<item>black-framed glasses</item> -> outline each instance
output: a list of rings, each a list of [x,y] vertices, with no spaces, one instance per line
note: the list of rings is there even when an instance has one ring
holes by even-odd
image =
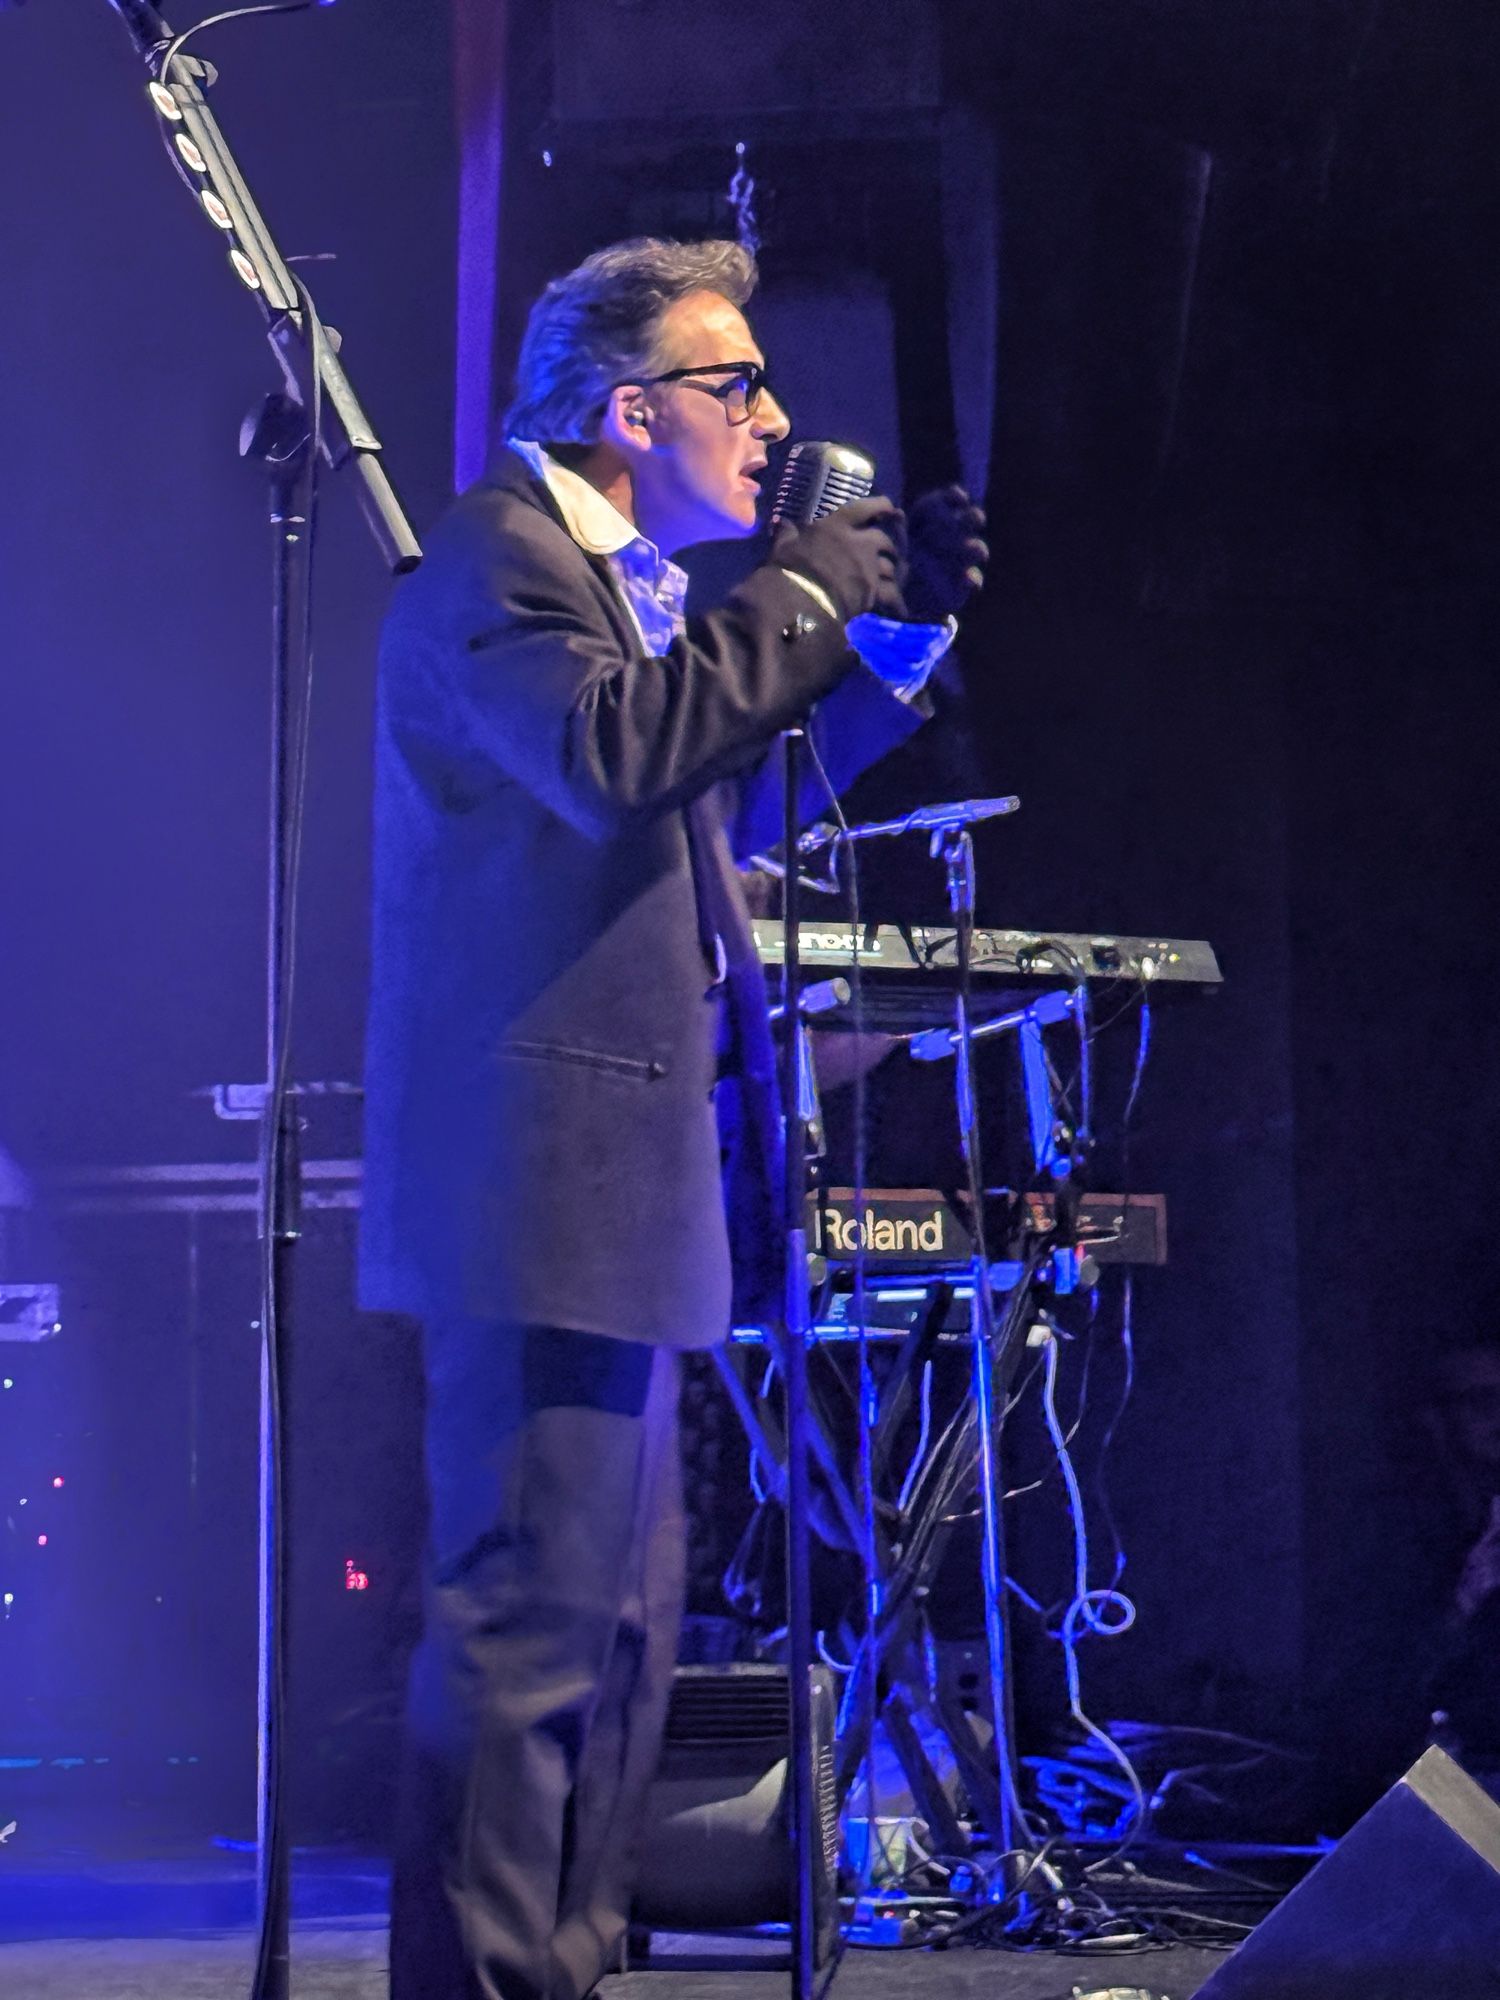
[[[682,367],[640,381],[635,387],[678,382],[707,394],[720,402],[730,425],[743,424],[756,415],[763,399],[768,396],[775,400],[763,367],[755,363],[735,361],[724,363]],[[710,375],[723,376],[725,380],[714,385],[691,378]]]

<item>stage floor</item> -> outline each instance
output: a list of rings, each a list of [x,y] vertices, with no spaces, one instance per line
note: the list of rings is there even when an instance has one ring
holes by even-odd
[[[230,2000],[248,1993],[252,1963],[253,1861],[243,1847],[202,1838],[132,1853],[120,1840],[74,1846],[58,1824],[20,1815],[16,1831],[0,1851],[0,1993],[7,2000]],[[1062,2000],[1107,1988],[1141,1989],[1155,2000],[1192,2000],[1224,1953],[1178,1946],[1146,1952],[1078,1955],[1030,1954],[956,1947],[944,1952],[856,1949],[847,1951],[831,1992],[848,2000]],[[297,1854],[294,1871],[293,2000],[386,2000],[387,1870],[380,1858],[347,1850],[311,1850]],[[783,1944],[775,1939],[655,1939],[651,1968],[611,1977],[600,1988],[600,2000],[780,2000],[788,1988]]]
[[[836,2000],[1044,2000],[1069,2000],[1075,1989],[1138,1988],[1155,2000],[1191,2000],[1223,1956],[1180,1946],[1149,1953],[1090,1958],[958,1949],[941,1953],[860,1951],[847,1954],[831,1991]],[[239,1932],[195,1936],[63,1939],[0,1943],[0,1990],[10,2000],[226,2000],[248,1994],[251,1965],[249,1933]],[[299,1927],[294,1941],[293,2000],[386,2000],[386,1939],[382,1920],[363,1927]],[[782,2000],[788,1989],[784,1970],[693,1966],[680,1969],[652,1969],[608,1978],[599,1989],[599,2000]]]

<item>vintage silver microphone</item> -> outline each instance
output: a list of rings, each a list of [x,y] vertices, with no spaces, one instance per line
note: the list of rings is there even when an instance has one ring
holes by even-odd
[[[852,447],[827,441],[803,441],[792,446],[785,461],[770,512],[770,524],[773,529],[785,523],[804,527],[850,502],[870,496],[874,488],[875,468],[872,458]]]
[[[828,441],[806,441],[790,447],[768,517],[773,533],[779,526],[806,527],[848,503],[868,497],[874,490],[876,465],[868,455],[857,448]],[[935,665],[950,645],[958,626],[953,618],[932,622],[872,609],[849,622],[848,639],[878,674],[895,684],[908,683]]]

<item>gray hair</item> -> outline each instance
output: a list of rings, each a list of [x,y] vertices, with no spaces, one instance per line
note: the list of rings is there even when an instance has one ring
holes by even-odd
[[[716,293],[742,308],[756,287],[757,267],[752,253],[735,241],[719,239],[687,243],[642,236],[605,247],[547,286],[531,310],[517,365],[514,396],[501,433],[542,443],[593,443],[613,387],[662,372],[661,319],[668,308],[681,298],[700,291]]]

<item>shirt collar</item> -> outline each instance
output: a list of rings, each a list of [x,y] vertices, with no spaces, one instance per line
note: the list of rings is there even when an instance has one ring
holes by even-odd
[[[507,443],[547,487],[572,538],[588,553],[610,557],[638,543],[659,562],[659,552],[596,487],[531,441],[511,437]]]

